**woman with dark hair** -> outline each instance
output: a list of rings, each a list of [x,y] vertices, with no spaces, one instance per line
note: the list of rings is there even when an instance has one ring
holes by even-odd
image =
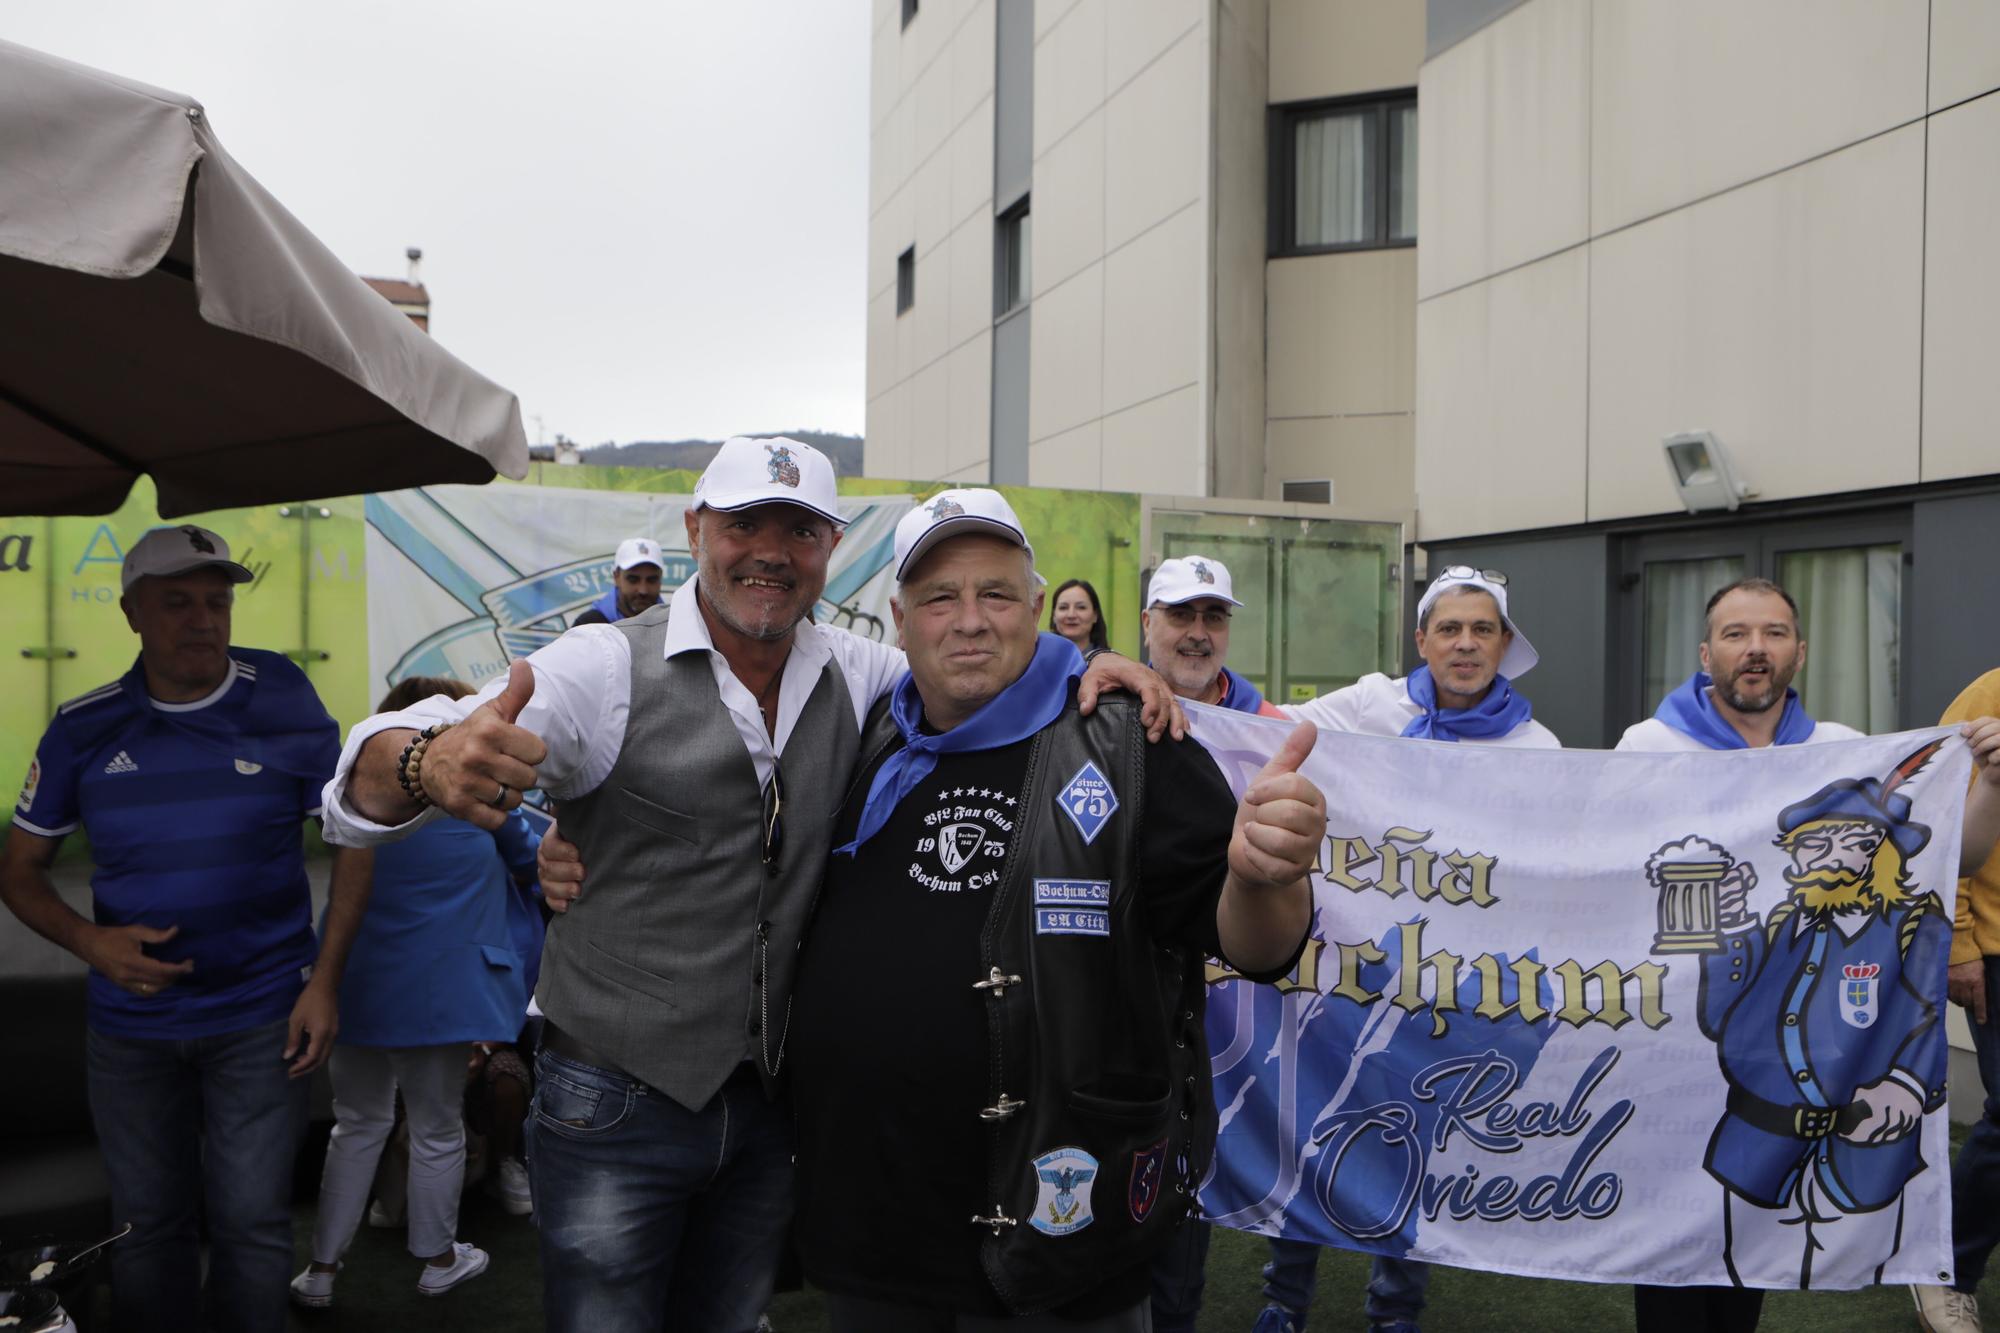
[[[1050,629],[1076,645],[1085,654],[1108,647],[1106,627],[1098,596],[1090,583],[1080,579],[1070,579],[1060,585],[1051,600]]]
[[[340,1025],[330,1062],[336,1120],[322,1178],[311,1263],[292,1283],[294,1302],[311,1308],[332,1305],[336,1271],[364,1213],[379,1158],[393,1129],[399,1091],[409,1132],[407,1248],[423,1262],[418,1289],[437,1296],[487,1268],[487,1253],[455,1237],[467,1148],[462,1105],[475,1042],[505,1050],[522,1028],[540,941],[519,925],[540,926],[533,887],[538,836],[518,809],[492,834],[457,818],[436,819],[376,855],[371,906],[358,935],[340,988]],[[397,710],[438,693],[463,698],[471,687],[446,678],[413,678],[399,683],[380,704],[381,711]],[[520,1199],[508,1212],[528,1212],[527,1181],[519,1162],[498,1162],[503,1207],[510,1182]]]

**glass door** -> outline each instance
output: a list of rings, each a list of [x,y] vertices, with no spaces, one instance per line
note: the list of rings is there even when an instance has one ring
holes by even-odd
[[[1210,555],[1227,565],[1241,607],[1234,613],[1228,666],[1257,685],[1274,702],[1300,702],[1352,683],[1370,672],[1398,673],[1400,654],[1402,544],[1400,525],[1278,515],[1154,510],[1145,578],[1160,560],[1192,554]]]

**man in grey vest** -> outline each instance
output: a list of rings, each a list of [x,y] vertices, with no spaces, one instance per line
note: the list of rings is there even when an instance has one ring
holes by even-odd
[[[810,622],[841,523],[831,464],[796,440],[727,441],[698,483],[685,525],[698,573],[663,606],[611,625],[581,627],[511,668],[509,678],[460,703],[437,699],[356,725],[329,790],[329,840],[363,844],[403,834],[437,808],[488,827],[535,785],[561,799],[563,826],[591,867],[590,888],[549,932],[536,999],[547,1018],[529,1145],[549,1329],[614,1333],[670,1327],[731,1333],[753,1328],[768,1298],[792,1201],[791,1125],[771,1094],[784,1060],[797,948],[824,865],[835,804],[855,762],[862,720],[904,666],[899,650]]]

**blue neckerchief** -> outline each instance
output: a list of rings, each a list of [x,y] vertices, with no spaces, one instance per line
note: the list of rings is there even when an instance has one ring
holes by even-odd
[[[1730,723],[1717,712],[1709,695],[1712,679],[1707,672],[1697,671],[1685,682],[1665,697],[1656,710],[1655,717],[1670,727],[1698,741],[1711,750],[1747,749],[1749,745]],[[1778,745],[1802,744],[1812,736],[1817,724],[1804,710],[1795,690],[1788,688],[1773,742]]]
[[[120,681],[129,699],[155,724],[177,732],[211,752],[244,763],[253,763],[320,785],[331,777],[340,752],[340,731],[322,705],[304,672],[281,654],[231,646],[228,655],[254,672],[254,680],[241,675],[226,695],[207,707],[189,712],[153,709],[140,662]]]
[[[1485,697],[1472,709],[1439,708],[1435,683],[1426,665],[1410,673],[1405,682],[1408,697],[1424,710],[1401,731],[1404,737],[1456,742],[1467,739],[1498,739],[1532,719],[1530,700],[1514,691],[1505,675],[1496,675]]]
[[[618,599],[618,591],[615,586],[608,590],[592,603],[592,608],[603,614],[609,622],[615,623],[624,618]]]
[[[884,762],[874,777],[852,841],[833,851],[851,856],[886,823],[892,811],[935,769],[939,754],[970,752],[999,748],[1027,738],[1053,722],[1067,704],[1067,681],[1084,670],[1083,657],[1069,641],[1049,633],[1040,633],[1034,656],[1023,674],[957,726],[939,735],[921,729],[922,705],[912,676],[906,671],[892,690],[891,714],[905,745]]]
[[[1251,682],[1224,666],[1220,671],[1228,683],[1220,705],[1231,710],[1254,714],[1259,712],[1264,702],[1262,694]]]

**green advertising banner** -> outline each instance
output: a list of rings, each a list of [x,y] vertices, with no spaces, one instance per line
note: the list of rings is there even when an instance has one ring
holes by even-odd
[[[680,504],[633,505],[641,496],[677,497],[691,493],[696,475],[688,471],[537,464],[523,483],[497,482],[486,488],[451,487],[210,513],[187,519],[220,533],[257,578],[238,590],[232,637],[238,645],[285,652],[301,663],[342,728],[371,712],[397,662],[425,660],[412,643],[371,643],[371,627],[423,619],[426,600],[438,606],[429,618],[443,629],[485,616],[490,626],[521,612],[525,591],[547,600],[553,577],[582,582],[597,578],[635,517],[652,514],[668,550],[686,548],[678,533]],[[120,610],[120,565],[132,542],[159,525],[152,485],[142,479],[119,512],[100,518],[0,518],[0,623],[8,627],[0,670],[0,780],[19,780],[56,705],[116,679],[133,665],[138,645]],[[1051,587],[1072,576],[1092,581],[1103,599],[1114,646],[1137,654],[1139,498],[1130,494],[1001,488],[1022,519]],[[523,511],[545,517],[509,534],[505,560],[477,540],[473,514],[453,515],[454,493],[512,491],[527,486],[569,493]],[[859,561],[879,548],[901,505],[857,503],[856,512],[878,512],[876,521],[851,553],[850,582],[883,576]],[[851,478],[839,487],[846,497],[926,498],[942,484]],[[496,652],[462,658],[463,675],[484,678],[533,645],[531,632],[497,640]],[[841,591],[829,580],[829,599],[855,607],[855,629],[893,638],[893,627],[868,624],[859,586]],[[460,508],[503,512],[507,496],[492,494]],[[528,628],[559,633],[574,613],[563,611]],[[444,552],[420,567],[405,547]]]

